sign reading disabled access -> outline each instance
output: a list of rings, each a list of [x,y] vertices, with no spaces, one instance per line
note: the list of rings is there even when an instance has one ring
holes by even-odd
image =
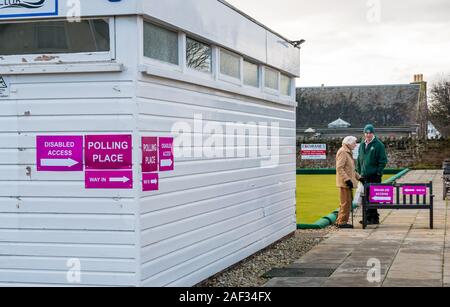
[[[173,171],[174,169],[174,160],[173,143],[174,139],[172,138],[163,137],[159,138],[159,170],[162,171]]]
[[[403,194],[406,195],[426,195],[427,193],[427,187],[425,186],[403,186],[402,189]]]
[[[159,189],[159,174],[157,173],[144,173],[143,176],[143,183],[142,181],[143,186],[143,190],[144,192],[151,191],[158,191]]]
[[[132,169],[132,135],[90,135],[85,137],[85,157],[86,169]]]
[[[157,172],[158,170],[158,138],[156,137],[142,137],[142,172],[144,173]]]
[[[101,170],[103,171],[86,171],[85,180],[85,185],[87,189],[133,189],[133,174],[132,170],[107,171]]]
[[[370,196],[369,201],[372,203],[379,203],[392,204],[394,201],[393,196],[394,198],[394,187],[392,186],[370,186]]]
[[[83,171],[83,136],[37,136],[36,140],[37,154],[37,171],[71,172]]]

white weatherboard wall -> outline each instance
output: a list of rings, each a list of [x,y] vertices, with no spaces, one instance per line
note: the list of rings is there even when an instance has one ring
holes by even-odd
[[[113,60],[71,64],[5,65],[0,61],[0,74],[8,80],[11,92],[9,97],[0,99],[0,285],[71,285],[67,280],[67,259],[76,258],[81,260],[81,285],[144,286],[191,286],[238,262],[287,235],[295,231],[295,97],[281,97],[261,90],[251,91],[240,86],[189,72],[168,69],[163,65],[147,62],[142,55],[142,16],[115,16],[115,47]],[[233,122],[279,122],[280,146],[279,166],[262,169],[261,162],[266,157],[248,158],[175,158],[175,171],[160,173],[160,191],[141,193],[141,136],[175,136],[171,131],[176,122],[182,121],[193,125],[194,114],[202,114],[203,124]],[[36,135],[83,135],[88,134],[133,134],[134,190],[85,190],[83,173],[64,173],[36,172]],[[169,0],[159,4],[154,17],[143,1],[105,3],[107,14],[143,14],[146,19],[160,21],[181,31],[184,24],[187,32],[256,60],[261,59],[261,51],[251,54],[249,46],[228,43],[228,33],[219,39],[202,31],[195,32],[198,20],[189,20],[192,15],[178,16],[187,20],[173,21],[162,13],[165,7],[189,5],[192,10],[192,1]],[[263,49],[262,57],[272,62],[259,62],[295,76],[295,64],[281,59],[298,56],[298,51],[271,46],[276,41],[265,37],[275,35],[251,22],[252,30],[264,34],[252,42]],[[224,22],[223,16],[240,17],[237,28],[250,21],[216,0],[197,0],[211,6],[217,16],[215,25]],[[89,4],[82,15],[99,15],[100,7]]]
[[[81,260],[81,285],[95,285],[132,286],[137,284],[136,248],[137,244],[136,227],[137,204],[134,190],[85,190],[84,185],[84,172],[59,173],[55,172],[36,172],[36,135],[130,134],[134,133],[134,85],[135,73],[132,69],[119,72],[20,74],[2,75],[10,81],[11,97],[0,99],[0,285],[22,284],[31,285],[37,284],[52,285],[69,284],[66,276],[69,269],[66,262],[73,257]],[[136,59],[126,46],[137,44],[136,36],[130,35],[136,27],[136,17],[122,17],[116,19],[116,37],[119,42],[116,52],[116,61],[104,63],[105,67],[114,67],[116,62],[132,68],[137,66]],[[48,71],[56,64],[40,64]],[[33,71],[32,65],[22,67],[27,72]],[[82,67],[86,69],[86,64],[76,64]]]

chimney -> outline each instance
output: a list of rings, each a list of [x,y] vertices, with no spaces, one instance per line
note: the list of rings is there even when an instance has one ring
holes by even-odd
[[[418,74],[414,75],[414,83],[419,83],[424,81],[423,74]]]

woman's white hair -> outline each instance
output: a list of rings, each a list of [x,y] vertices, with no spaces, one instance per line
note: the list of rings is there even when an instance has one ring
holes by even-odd
[[[348,136],[346,137],[345,137],[342,143],[344,145],[349,145],[356,144],[357,142],[357,138],[353,136]]]

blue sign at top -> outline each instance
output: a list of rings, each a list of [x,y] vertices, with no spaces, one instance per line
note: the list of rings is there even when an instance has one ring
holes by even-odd
[[[24,17],[47,16],[58,16],[58,0],[0,0],[0,18],[17,18]]]

